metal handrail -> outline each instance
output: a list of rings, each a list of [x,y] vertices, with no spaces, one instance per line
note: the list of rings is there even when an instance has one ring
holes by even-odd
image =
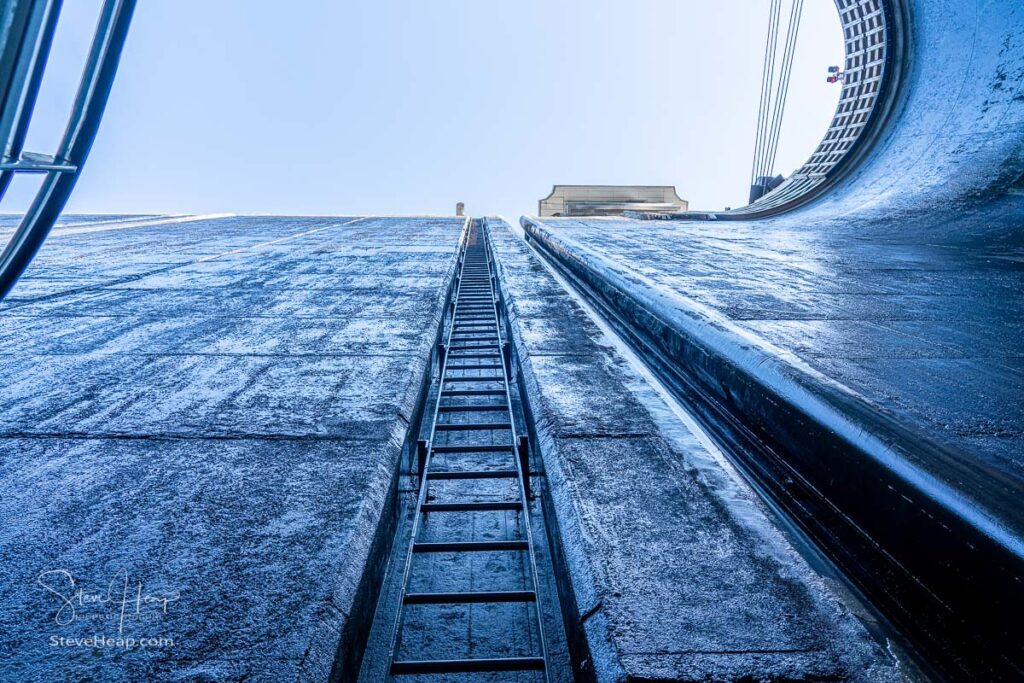
[[[1,0],[0,5],[0,96],[0,139],[4,147],[0,161],[0,200],[16,173],[42,173],[46,176],[32,203],[0,256],[0,301],[12,289],[43,243],[67,202],[95,139],[110,92],[130,23],[136,0],[105,0],[65,133],[54,155],[24,152],[23,146],[48,56],[62,0]]]

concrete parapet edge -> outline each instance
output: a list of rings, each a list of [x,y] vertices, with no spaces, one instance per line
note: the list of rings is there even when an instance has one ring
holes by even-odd
[[[784,478],[775,493],[791,497],[789,509],[811,536],[835,554],[849,544],[849,556],[836,559],[872,597],[896,608],[897,625],[929,640],[934,648],[942,644],[977,657],[972,670],[1015,669],[1010,647],[1013,614],[1022,608],[1019,591],[1014,590],[1024,572],[1024,545],[1017,530],[988,514],[981,505],[922,467],[923,455],[955,463],[945,447],[907,428],[863,397],[813,369],[792,354],[768,344],[707,307],[673,293],[662,291],[636,273],[628,271],[548,228],[541,220],[522,218],[525,234],[560,268],[592,290],[588,293],[670,362],[676,385],[686,384],[690,400],[697,396],[733,434],[746,430],[750,441],[762,440],[767,447],[758,456],[777,459],[772,463],[743,463],[755,479]],[[982,636],[997,643],[989,650],[971,630],[985,624],[991,629]],[[954,476],[970,481],[974,477],[960,468]],[[814,508],[810,524],[800,515]],[[872,554],[866,562],[859,553]]]

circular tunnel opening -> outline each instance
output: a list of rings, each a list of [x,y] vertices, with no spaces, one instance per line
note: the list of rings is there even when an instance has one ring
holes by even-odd
[[[793,208],[817,196],[854,165],[857,154],[882,128],[880,124],[890,104],[898,52],[903,44],[896,39],[899,20],[895,5],[884,0],[835,0],[841,26],[845,51],[844,64],[829,67],[829,80],[842,86],[835,113],[820,143],[803,164],[787,177],[775,179],[760,192],[751,191],[751,204],[726,213],[730,216],[746,218],[773,214]]]

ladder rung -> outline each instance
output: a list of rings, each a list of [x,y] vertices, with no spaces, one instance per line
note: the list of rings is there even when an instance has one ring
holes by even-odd
[[[466,412],[489,411],[507,411],[507,406],[503,404],[501,405],[465,405],[443,406],[438,407],[438,412]]]
[[[520,551],[530,549],[527,540],[504,540],[502,541],[473,541],[451,542],[417,542],[413,544],[413,553],[444,552],[479,552],[502,551]]]
[[[444,382],[500,382],[504,381],[504,376],[495,376],[472,377],[445,377]]]
[[[389,672],[393,675],[482,672],[544,670],[546,666],[542,657],[516,657],[506,658],[446,660],[394,661]]]
[[[532,591],[478,591],[474,592],[409,593],[403,599],[404,604],[449,604],[482,603],[529,602],[536,602],[536,593]]]
[[[441,395],[446,396],[505,396],[505,390],[490,390],[482,389],[478,390],[474,389],[462,389],[460,390],[442,390]]]
[[[440,431],[475,431],[498,430],[508,430],[512,427],[511,423],[506,422],[504,423],[486,423],[464,424],[435,424],[435,430]]]
[[[445,368],[450,371],[453,370],[474,370],[489,369],[498,370],[502,369],[502,366],[497,364],[474,364],[472,365],[449,365]]]
[[[489,452],[510,452],[515,449],[512,445],[479,444],[475,445],[461,445],[439,445],[432,448],[433,452],[438,453],[466,453]]]
[[[470,353],[456,354],[451,352],[453,348],[458,348],[456,347],[449,347],[449,351],[448,358],[498,358],[501,356],[497,353],[490,353],[482,354]]]
[[[425,503],[420,506],[421,512],[465,512],[488,511],[514,511],[522,509],[522,503],[518,501],[501,501],[497,502],[473,502],[451,503]]]
[[[518,471],[509,469],[511,470],[478,470],[456,471],[428,471],[427,476],[429,480],[459,480],[484,479],[518,478]]]

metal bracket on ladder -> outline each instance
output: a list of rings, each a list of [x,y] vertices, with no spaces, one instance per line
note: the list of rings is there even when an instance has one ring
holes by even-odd
[[[425,473],[427,455],[429,451],[429,441],[424,439],[417,440],[417,475],[422,486],[423,477]]]
[[[501,346],[502,358],[504,364],[507,371],[507,376],[511,379],[513,375],[512,370],[512,364],[511,347],[509,341],[503,341]]]
[[[519,459],[522,476],[522,481],[526,498],[532,499],[530,480],[529,457],[529,437],[525,435],[518,436],[517,451],[517,455]]]

